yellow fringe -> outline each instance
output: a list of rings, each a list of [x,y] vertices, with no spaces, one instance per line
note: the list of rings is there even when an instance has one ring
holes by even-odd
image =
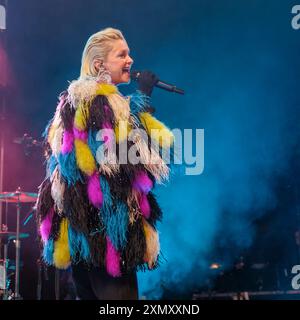
[[[115,134],[116,142],[118,143],[121,141],[125,141],[123,140],[127,139],[128,135],[130,132],[132,128],[132,127],[128,121],[126,121],[120,120],[116,125],[114,130]]]
[[[109,84],[103,83],[97,84],[96,95],[103,95],[107,96],[111,94],[117,93],[118,91],[116,86]]]
[[[157,257],[159,253],[160,249],[159,237],[157,231],[147,222],[145,218],[142,218],[144,231],[146,240],[146,251],[144,257],[144,261],[147,262],[150,269],[154,266],[157,260]]]
[[[74,120],[74,124],[76,128],[83,131],[86,129],[87,125],[87,120],[89,117],[89,103],[85,102],[82,102],[78,107],[76,110]]]
[[[82,171],[89,176],[90,176],[95,172],[96,168],[96,163],[92,153],[87,144],[78,139],[75,139],[74,143],[75,145],[75,149],[76,161],[79,168]]]
[[[127,99],[123,97],[118,93],[114,94],[112,94],[108,96],[107,97],[109,103],[114,113],[115,119],[116,117],[117,122],[122,120],[124,121],[128,121],[130,114],[130,107]]]
[[[140,112],[139,117],[143,126],[144,126],[151,138],[153,138],[158,142],[161,147],[166,148],[171,146],[174,142],[174,136],[172,132],[161,122],[154,117],[148,112]]]
[[[67,269],[70,265],[71,262],[70,253],[68,241],[68,222],[66,218],[65,218],[61,220],[60,228],[59,237],[57,241],[55,241],[54,246],[54,250],[53,259],[55,267],[59,268],[60,269]]]
[[[97,95],[104,95],[108,96],[108,100],[111,100],[111,105],[114,104],[113,108],[115,115],[118,120],[127,120],[129,116],[129,106],[125,99],[120,96],[117,92],[117,88],[112,85],[103,83],[101,84],[97,84],[97,88],[92,96],[89,97],[89,101],[85,100],[81,100],[76,110],[74,121],[75,127],[80,130],[85,130],[87,125],[87,120],[89,117],[89,112],[90,104],[93,98]]]

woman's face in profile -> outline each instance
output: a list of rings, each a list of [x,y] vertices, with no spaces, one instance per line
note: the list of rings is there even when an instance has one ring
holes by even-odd
[[[126,41],[122,40],[116,40],[112,42],[113,46],[106,59],[103,64],[106,69],[111,73],[112,82],[116,85],[122,83],[128,83],[130,80],[130,68],[133,63],[133,59],[129,55],[129,49]]]

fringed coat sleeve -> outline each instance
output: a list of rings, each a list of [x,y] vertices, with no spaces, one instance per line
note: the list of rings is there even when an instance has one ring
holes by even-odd
[[[156,224],[163,216],[153,192],[154,184],[163,182],[169,178],[170,167],[163,155],[172,147],[174,138],[170,130],[147,111],[145,97],[138,93],[127,98],[122,97],[115,86],[86,79],[79,79],[71,83],[67,91],[62,94],[54,116],[45,130],[45,140],[47,167],[46,177],[40,186],[36,209],[38,229],[42,246],[42,258],[48,264],[63,269],[79,261],[83,261],[90,265],[105,268],[111,276],[116,277],[133,270],[155,269],[159,262],[160,245]],[[130,163],[132,154],[140,160],[136,163]]]

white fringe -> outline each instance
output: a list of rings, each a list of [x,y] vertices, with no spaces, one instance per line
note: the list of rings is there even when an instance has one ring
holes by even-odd
[[[51,177],[50,178],[51,184],[52,182],[51,189],[51,195],[53,199],[59,214],[63,212],[63,204],[64,198],[65,184],[61,181],[61,177],[59,173],[58,168],[56,167]]]

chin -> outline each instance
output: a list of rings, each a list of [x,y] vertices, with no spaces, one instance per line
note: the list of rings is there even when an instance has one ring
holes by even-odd
[[[124,78],[119,80],[119,81],[114,82],[114,84],[118,85],[123,84],[129,84],[131,81],[130,77],[126,78]]]

